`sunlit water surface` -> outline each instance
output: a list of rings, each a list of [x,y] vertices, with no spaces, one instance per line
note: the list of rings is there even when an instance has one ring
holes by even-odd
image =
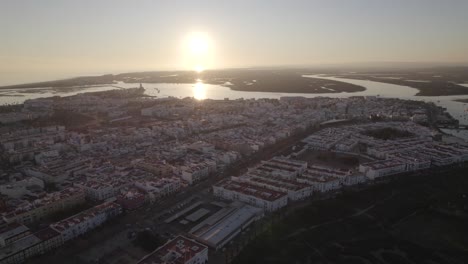
[[[366,80],[356,80],[343,78],[329,77],[318,75],[306,75],[303,77],[312,77],[345,82],[362,86],[366,88],[365,91],[350,93],[323,93],[319,94],[301,93],[285,93],[257,92],[235,91],[226,86],[205,84],[200,80],[195,83],[190,84],[174,83],[143,83],[145,90],[145,94],[157,97],[168,97],[170,96],[179,98],[192,97],[199,99],[223,99],[227,98],[231,99],[248,98],[278,98],[285,96],[322,97],[343,98],[351,96],[378,96],[388,98],[388,97],[433,102],[440,106],[445,107],[449,113],[460,121],[460,124],[468,124],[468,104],[454,101],[454,99],[468,99],[468,95],[462,96],[439,96],[435,97],[421,96],[414,96],[419,90],[406,86],[378,82]],[[122,89],[137,87],[137,84],[132,84],[120,82],[114,86],[108,85],[83,88],[57,89],[50,88],[18,89],[0,90],[0,104],[14,104],[21,103],[28,99],[41,98],[55,96],[70,96],[86,92],[106,91],[116,89]],[[453,132],[459,136],[465,137],[465,131],[457,132]]]

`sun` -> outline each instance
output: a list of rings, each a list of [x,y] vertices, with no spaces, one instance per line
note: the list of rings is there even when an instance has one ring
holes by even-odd
[[[205,34],[199,33],[192,33],[191,37],[190,37],[188,45],[191,53],[196,56],[202,56],[206,54],[209,50],[210,46],[209,39]]]
[[[184,54],[186,67],[187,67],[199,73],[212,66],[213,56],[213,42],[211,37],[207,33],[201,32],[192,32],[185,37],[184,44]]]
[[[194,68],[194,70],[198,73],[200,73],[204,71],[204,67],[201,65],[196,65]]]

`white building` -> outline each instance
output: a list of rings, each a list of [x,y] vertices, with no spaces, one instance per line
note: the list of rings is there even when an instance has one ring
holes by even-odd
[[[238,182],[232,181],[225,181],[213,186],[213,194],[224,199],[235,201],[238,200],[263,209],[268,212],[275,211],[287,205],[288,197],[286,193],[272,190],[261,187],[247,183]]]
[[[81,188],[73,187],[69,187],[61,191],[50,193],[42,197],[29,202],[30,201],[25,201],[13,208],[6,210],[0,214],[5,222],[10,223],[17,222],[25,224],[29,224],[40,221],[57,212],[71,208],[85,202],[85,193]]]
[[[233,239],[237,235],[248,227],[250,224],[263,217],[263,210],[240,202],[233,202],[230,206],[225,207],[203,221],[191,229],[189,233],[195,237],[199,241],[217,250],[223,247]]]
[[[37,232],[33,234],[30,234],[12,242],[13,243],[8,244],[0,249],[0,263],[5,264],[19,264],[23,263],[30,258],[35,256],[44,254],[62,245],[63,243],[60,234],[56,231],[48,227]]]
[[[208,177],[212,172],[216,171],[216,162],[211,160],[207,160],[202,162],[189,164],[185,166],[181,166],[180,168],[180,172],[181,178],[191,184],[195,183],[203,179]]]
[[[321,174],[317,174],[315,171],[311,171],[307,170],[307,171],[297,178],[298,181],[307,183],[313,186],[313,190],[316,191],[321,192],[325,192],[335,190],[341,188],[342,179],[338,177]]]
[[[146,193],[150,202],[154,202],[161,197],[169,195],[176,192],[180,189],[181,185],[181,179],[173,177],[171,178],[167,178],[139,181],[135,182],[135,187],[136,187]]]
[[[137,264],[154,264],[159,263],[196,264],[208,264],[208,247],[200,243],[182,236],[178,236],[157,249],[137,262]]]
[[[102,204],[101,204],[82,212],[53,224],[51,224],[51,228],[55,230],[60,233],[64,242],[75,238],[99,226],[110,219],[122,213],[122,209],[120,205],[115,203],[107,202]]]
[[[31,232],[28,227],[18,223],[13,223],[9,225],[4,227],[0,230],[0,247],[4,247],[30,234]]]
[[[270,163],[286,167],[296,170],[299,173],[297,174],[302,174],[307,168],[307,162],[298,160],[288,159],[290,158],[279,157],[275,157],[268,161],[270,162]]]
[[[31,177],[18,181],[11,182],[7,184],[0,185],[0,194],[2,194],[15,199],[19,198],[26,194],[30,194],[31,193],[30,189],[32,188],[30,187],[38,187],[41,189],[45,188],[44,187],[44,182],[41,180],[35,177]]]
[[[406,171],[413,171],[417,170],[426,169],[430,167],[431,165],[431,160],[423,155],[422,155],[417,151],[408,151],[406,152],[401,152],[390,155],[390,159],[398,160],[399,161],[405,163],[406,167],[405,168]]]
[[[368,178],[372,180],[377,178],[404,172],[406,169],[406,164],[396,160],[382,160],[380,161],[376,161],[362,164],[358,167],[360,172],[365,174]]]
[[[116,195],[116,191],[112,185],[110,184],[100,182],[96,181],[87,181],[87,182],[76,184],[78,186],[84,189],[85,190],[87,199],[94,201],[102,201],[115,196]]]
[[[343,183],[345,185],[349,186],[358,184],[366,182],[368,179],[365,175],[361,174],[351,174],[353,175],[348,175]]]
[[[280,178],[264,177],[263,175],[255,174],[255,171],[253,171],[244,176],[240,177],[232,177],[232,180],[240,182],[245,182],[257,186],[275,191],[287,193],[290,200],[294,201],[298,200],[302,200],[306,198],[311,196],[313,192],[313,186],[309,184],[295,180],[289,180]]]

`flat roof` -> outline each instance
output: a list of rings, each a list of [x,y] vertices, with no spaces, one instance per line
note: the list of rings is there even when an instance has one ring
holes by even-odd
[[[33,234],[43,241],[45,241],[49,239],[60,235],[60,233],[50,227],[49,227],[42,229],[35,233]]]
[[[308,187],[310,187],[310,185],[292,180],[288,180],[276,179],[260,177],[255,176],[250,178],[251,183],[252,182],[256,182],[280,188],[288,189],[289,190],[296,191],[304,189]]]
[[[182,236],[178,236],[157,249],[137,262],[137,264],[154,264],[158,263],[173,264],[184,264],[198,254],[205,250],[208,250],[206,246],[200,243]]]
[[[206,225],[201,225],[197,230],[192,230],[192,234],[198,238],[201,241],[211,246],[216,247],[221,246],[227,242],[226,240],[230,239],[232,235],[241,230],[244,225],[248,223],[260,214],[261,214],[263,210],[249,205],[244,205],[231,212],[226,216],[220,219],[215,223],[206,228]]]
[[[211,211],[204,208],[201,208],[199,209],[188,216],[184,218],[192,222],[194,222],[198,220],[210,212]]]
[[[4,239],[8,239],[9,238],[25,232],[29,231],[29,228],[21,224],[15,222],[11,224],[4,227],[0,230],[0,238]]]
[[[307,162],[303,161],[288,159],[281,158],[277,157],[276,157],[268,161],[271,162],[287,165],[285,166],[289,166],[294,167],[301,169],[299,168],[303,168],[302,167],[307,165]]]
[[[375,170],[379,169],[383,169],[388,168],[400,166],[404,165],[405,164],[397,160],[391,159],[390,159],[388,160],[375,161],[362,164],[362,166],[370,167],[371,168]]]
[[[60,232],[64,232],[63,231],[89,219],[93,218],[100,214],[102,214],[110,210],[120,208],[121,206],[115,203],[111,202],[107,202],[100,204],[91,208],[74,215],[70,217],[57,222],[51,225],[51,227]]]
[[[41,239],[34,235],[30,235],[16,241],[11,244],[10,244],[5,247],[1,248],[0,253],[0,260],[2,260],[7,257],[15,254],[26,249],[35,245],[41,242]]]
[[[216,186],[229,190],[237,192],[256,197],[260,199],[270,201],[274,201],[286,196],[288,195],[283,192],[274,191],[269,189],[260,187],[252,184],[240,182],[226,181]]]
[[[313,165],[309,165],[306,171],[310,172],[314,172],[320,174],[327,174],[343,176],[349,175],[347,170],[339,169],[324,167]]]
[[[332,176],[323,175],[309,174],[304,173],[302,176],[299,176],[296,178],[304,180],[308,182],[317,183],[338,182],[341,180],[338,177]]]

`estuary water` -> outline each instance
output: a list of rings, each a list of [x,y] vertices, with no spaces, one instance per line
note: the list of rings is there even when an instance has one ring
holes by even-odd
[[[342,98],[352,96],[378,96],[388,98],[390,97],[395,98],[417,100],[431,102],[446,108],[449,113],[460,121],[460,124],[468,124],[468,104],[454,101],[454,99],[468,99],[468,95],[462,96],[439,96],[435,97],[423,96],[415,96],[418,90],[410,87],[365,80],[356,80],[344,78],[329,77],[321,75],[304,75],[304,77],[318,78],[344,82],[359,85],[365,87],[366,91],[351,93],[344,92],[338,93],[322,93],[318,94],[304,93],[282,93],[236,91],[229,88],[229,83],[224,86],[207,84],[200,80],[198,82],[190,84],[174,83],[143,83],[147,95],[159,97],[168,97],[170,96],[180,98],[189,97],[193,97],[197,99],[222,99],[227,98],[231,99],[248,98],[279,98],[283,96],[322,97]],[[21,103],[28,99],[41,98],[55,96],[69,96],[87,92],[108,91],[108,90],[133,88],[138,86],[138,84],[120,82],[113,85],[108,85],[85,87],[76,87],[55,89],[55,88],[14,89],[0,90],[0,104],[14,104]]]

